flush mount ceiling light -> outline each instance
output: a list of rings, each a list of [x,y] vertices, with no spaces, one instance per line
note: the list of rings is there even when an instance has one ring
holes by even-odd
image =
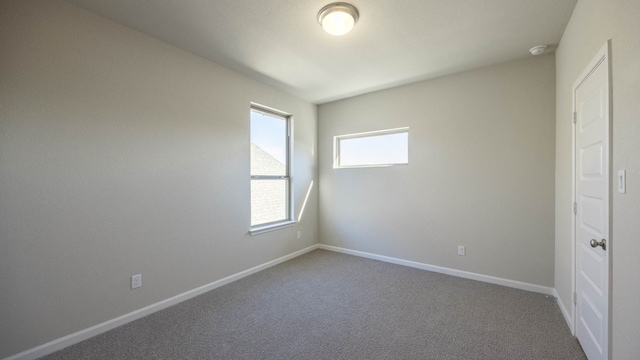
[[[537,56],[535,55],[540,55],[545,52],[545,51],[547,47],[546,45],[539,45],[530,49],[529,51],[532,55]]]
[[[338,36],[343,35],[351,31],[354,26],[357,22],[359,18],[359,11],[352,5],[347,3],[337,2],[325,6],[318,12],[318,21],[326,32],[332,35]]]

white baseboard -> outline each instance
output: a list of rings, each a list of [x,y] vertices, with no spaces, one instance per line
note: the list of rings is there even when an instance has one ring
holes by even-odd
[[[64,348],[105,332],[112,329],[174,305],[227,284],[309,252],[318,248],[320,246],[316,244],[311,246],[279,258],[243,271],[172,297],[99,324],[57,339],[47,343],[8,357],[3,360],[30,360],[47,355]]]
[[[322,249],[362,257],[411,267],[445,274],[463,278],[475,280],[539,293],[553,296],[555,289],[539,285],[501,278],[481,274],[459,270],[412,261],[375,254],[322,244],[317,247]]]
[[[554,296],[557,300],[557,302],[563,316],[567,323],[570,330],[571,334],[575,335],[574,327],[571,314],[570,313],[559,296],[558,292],[554,288],[553,293]]]

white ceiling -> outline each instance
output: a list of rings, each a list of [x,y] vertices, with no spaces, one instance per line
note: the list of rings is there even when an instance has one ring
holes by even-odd
[[[69,2],[227,67],[231,68],[314,103],[323,103],[364,93],[529,56],[528,49],[538,44],[557,45],[578,0],[355,0],[349,1],[359,9],[360,19],[351,33],[337,38],[326,34],[317,22],[317,12],[331,0],[66,0]]]

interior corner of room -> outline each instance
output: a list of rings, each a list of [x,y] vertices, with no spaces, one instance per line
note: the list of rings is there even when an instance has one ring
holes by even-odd
[[[611,112],[608,163],[592,172],[606,171],[609,188],[606,241],[590,245],[608,252],[606,344],[604,359],[633,359],[640,353],[639,331],[640,215],[640,62],[640,1],[577,0],[549,52],[537,57],[528,54],[498,61],[486,49],[474,48],[486,57],[474,68],[452,65],[450,71],[411,81],[397,79],[384,85],[366,82],[368,65],[362,64],[362,73],[330,73],[330,79],[358,79],[361,90],[340,83],[341,93],[301,87],[316,80],[299,72],[295,86],[277,76],[285,65],[272,64],[268,57],[256,62],[273,71],[272,77],[246,65],[231,65],[229,57],[210,58],[145,33],[158,21],[151,18],[134,30],[126,17],[119,22],[108,19],[109,6],[94,0],[8,0],[0,3],[0,358],[30,360],[314,250],[324,249],[555,296],[571,333],[576,333],[576,265],[602,260],[582,257],[575,233],[580,176],[574,166],[587,151],[577,147],[573,118],[582,76],[600,50],[606,53]],[[291,117],[289,212],[283,222],[251,229],[250,108],[257,103]],[[337,166],[336,137],[360,138],[382,130],[392,134],[407,132],[408,157],[388,166]],[[364,37],[356,31],[380,13],[368,12],[363,1],[351,41]],[[580,211],[596,211],[597,205],[590,200]],[[326,41],[318,23],[314,41]],[[263,49],[287,52],[286,48],[271,44]],[[308,70],[322,72],[319,59]],[[406,67],[415,66],[410,58],[401,58]],[[238,37],[244,26],[231,25]],[[175,42],[190,33],[175,33]]]

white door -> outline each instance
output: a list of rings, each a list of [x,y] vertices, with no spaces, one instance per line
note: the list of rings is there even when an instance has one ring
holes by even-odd
[[[589,360],[608,359],[608,338],[609,257],[610,251],[609,232],[610,142],[609,79],[609,48],[607,42],[574,85],[575,153],[575,191],[576,211],[575,217],[576,301],[576,334]]]

